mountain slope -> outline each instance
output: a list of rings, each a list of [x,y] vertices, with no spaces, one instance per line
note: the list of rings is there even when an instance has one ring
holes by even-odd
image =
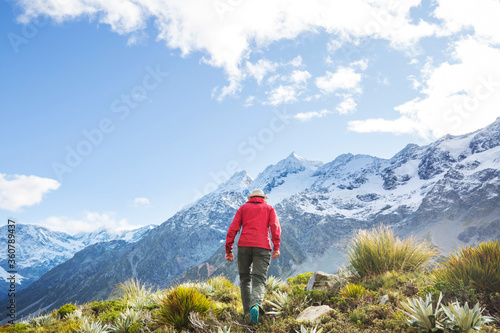
[[[481,130],[462,136],[446,136],[426,146],[409,145],[389,159],[381,159],[374,156],[345,154],[326,164],[308,161],[293,153],[285,159],[267,168],[253,180],[244,172],[238,173],[216,190],[183,209],[139,241],[123,250],[123,254],[116,256],[117,260],[96,273],[88,275],[85,281],[98,288],[93,291],[93,298],[110,292],[109,284],[121,282],[131,277],[137,277],[149,284],[163,287],[175,280],[204,278],[222,273],[237,280],[236,263],[229,264],[223,259],[225,234],[237,208],[245,202],[247,192],[257,187],[265,189],[278,214],[283,229],[282,256],[271,264],[270,273],[285,277],[294,273],[317,269],[332,272],[345,261],[344,253],[348,238],[356,229],[373,227],[380,223],[394,226],[396,233],[403,236],[414,234],[431,240],[445,252],[468,243],[500,237],[500,201],[500,118],[494,123]],[[53,299],[23,296],[25,302],[49,304]],[[91,296],[81,293],[75,299]]]
[[[59,307],[69,302],[85,302],[97,299],[106,299],[115,285],[105,280],[104,284],[97,287],[86,277],[97,275],[103,275],[103,272],[108,265],[112,264],[121,257],[128,248],[134,245],[121,240],[114,240],[109,242],[102,242],[91,245],[76,253],[72,258],[52,269],[16,295],[17,313],[18,317],[27,315],[38,311],[42,312],[46,309],[50,309]],[[2,319],[5,315],[3,309],[2,311]],[[32,302],[33,298],[38,301]],[[0,303],[4,304],[5,300]]]
[[[18,290],[25,288],[51,269],[71,258],[77,252],[90,245],[104,241],[117,240],[121,239],[131,243],[136,242],[157,226],[149,225],[136,229],[119,233],[113,233],[105,229],[102,229],[94,232],[71,235],[63,232],[53,231],[47,228],[37,225],[16,223],[16,262],[18,273]],[[0,282],[0,288],[7,288],[9,283],[5,280],[7,276],[6,270],[7,270],[6,252],[0,252],[0,275],[3,279]],[[7,226],[0,227],[0,242],[6,245]]]

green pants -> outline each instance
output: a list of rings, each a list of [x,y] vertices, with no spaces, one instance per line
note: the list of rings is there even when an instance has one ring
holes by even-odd
[[[241,297],[245,314],[249,313],[251,308],[256,303],[262,304],[265,293],[265,281],[266,283],[268,269],[271,261],[272,251],[268,249],[253,247],[239,247],[237,256],[240,281]]]

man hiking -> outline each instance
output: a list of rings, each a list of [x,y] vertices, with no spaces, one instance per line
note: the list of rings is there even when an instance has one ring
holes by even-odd
[[[277,215],[273,207],[265,202],[267,197],[262,190],[256,189],[247,197],[248,201],[238,209],[232,222],[228,230],[226,240],[226,260],[232,262],[234,258],[232,251],[235,238],[237,234],[241,229],[237,252],[240,281],[241,297],[245,315],[249,313],[252,322],[257,324],[259,315],[265,292],[265,284],[272,255],[273,260],[278,258],[280,255],[279,249],[280,245],[281,229]],[[271,251],[269,232],[271,232],[274,251]]]

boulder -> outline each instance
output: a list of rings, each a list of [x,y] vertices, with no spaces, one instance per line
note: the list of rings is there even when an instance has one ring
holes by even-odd
[[[322,317],[332,311],[332,310],[333,309],[326,305],[321,305],[323,306],[311,306],[302,311],[296,319],[298,322],[305,321],[310,321],[315,323],[319,323],[321,318]]]
[[[324,292],[334,292],[338,291],[339,283],[337,275],[325,273],[320,271],[316,271],[310,279],[307,286],[307,290],[314,290],[312,289],[320,290]]]
[[[384,294],[386,295],[381,296],[379,300],[380,305],[381,304],[385,304],[388,303],[389,299],[389,295],[388,294]]]

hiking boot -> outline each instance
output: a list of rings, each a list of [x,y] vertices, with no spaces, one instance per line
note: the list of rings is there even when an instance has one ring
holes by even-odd
[[[249,322],[253,325],[257,324],[258,322],[260,310],[259,304],[257,303],[252,307],[250,311],[250,315],[251,321]]]

